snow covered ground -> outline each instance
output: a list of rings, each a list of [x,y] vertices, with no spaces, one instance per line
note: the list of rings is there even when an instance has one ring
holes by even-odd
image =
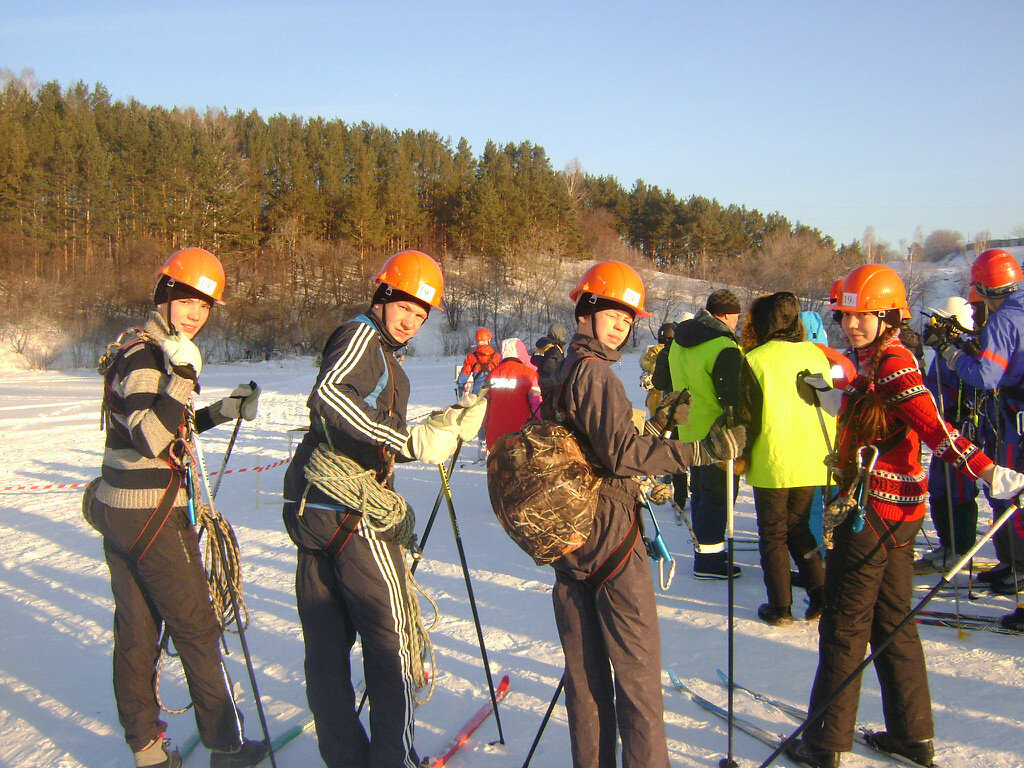
[[[0,767],[131,766],[117,721],[110,681],[112,603],[99,537],[80,517],[80,493],[72,490],[0,491]],[[485,748],[498,735],[493,719],[480,728],[476,742],[451,765],[495,768],[521,765],[563,668],[550,602],[552,571],[537,567],[506,538],[489,509],[483,465],[467,464],[452,475],[454,497],[495,681],[505,673],[512,675],[512,690],[500,709],[506,747]],[[240,540],[247,602],[253,617],[247,636],[272,733],[279,733],[306,717],[302,641],[293,598],[294,550],[280,523],[280,491],[284,468],[226,475],[217,505],[232,522]],[[1024,638],[980,632],[961,640],[954,629],[922,627],[933,695],[939,764],[949,768],[1024,767]],[[99,377],[92,371],[13,372],[0,375],[0,430],[6,439],[0,463],[0,487],[88,481],[99,471],[103,437],[98,428]],[[470,609],[450,525],[442,511],[416,577],[441,609],[433,635],[438,665],[434,697],[417,711],[416,745],[423,755],[433,752],[488,694]],[[659,600],[664,665],[713,701],[726,702],[714,670],[726,665],[726,584],[692,580],[691,545],[666,508],[659,517],[669,547],[679,560],[675,582]],[[736,555],[744,570],[736,585],[736,680],[804,707],[816,663],[816,625],[803,623],[776,630],[756,619],[755,608],[765,599],[755,551]],[[307,424],[305,399],[316,373],[308,357],[267,363],[207,367],[203,372],[203,397],[217,399],[239,382],[256,379],[264,388],[259,417],[242,428],[230,465],[238,469],[270,464],[289,456],[289,429]],[[666,686],[666,727],[673,766],[715,766],[726,748],[726,725]],[[409,358],[405,364],[412,380],[411,418],[451,401],[453,359]],[[440,486],[437,469],[413,463],[398,467],[398,488],[414,503],[420,531]],[[558,706],[532,765],[555,768],[570,765],[565,709]],[[258,736],[259,727],[237,638],[228,636],[230,673],[241,685],[249,735]],[[280,768],[320,765],[314,737],[306,733],[277,755]],[[738,693],[735,706],[778,732],[789,733],[796,724]],[[870,671],[864,679],[859,722],[882,728],[878,684]],[[161,691],[168,705],[182,707],[187,699],[174,660],[167,664]],[[769,752],[760,744],[737,732],[733,752],[742,766],[758,765]],[[737,537],[754,536],[753,505],[749,487],[738,498]],[[636,355],[630,355],[618,369],[635,403],[642,403]],[[204,439],[211,470],[217,467],[231,430],[223,426]],[[170,717],[169,737],[179,745],[196,731],[191,714]],[[998,615],[1013,609],[1009,599],[985,596],[968,609]],[[887,764],[859,749],[843,766],[875,766]],[[185,765],[205,766],[206,752],[201,747]],[[952,596],[936,600],[936,607],[953,609]]]

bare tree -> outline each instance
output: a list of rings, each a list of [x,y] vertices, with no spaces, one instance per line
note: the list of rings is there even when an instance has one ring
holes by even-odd
[[[941,229],[932,231],[925,239],[922,244],[924,258],[929,261],[936,262],[951,254],[962,251],[964,247],[964,237],[961,233],[950,230]]]

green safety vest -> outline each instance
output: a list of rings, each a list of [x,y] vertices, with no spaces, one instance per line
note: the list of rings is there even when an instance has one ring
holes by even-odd
[[[795,343],[772,339],[747,353],[747,360],[763,394],[761,430],[750,448],[750,464],[746,477],[750,485],[761,488],[794,488],[826,485],[826,471],[824,460],[828,451],[817,409],[801,399],[796,388],[796,375],[806,369],[829,380],[830,363],[821,350],[811,342]],[[830,445],[835,445],[836,418],[822,411]]]
[[[688,423],[678,426],[678,439],[689,442],[700,440],[707,435],[713,422],[723,411],[714,387],[712,372],[716,360],[721,351],[730,347],[739,347],[731,336],[721,335],[693,347],[686,347],[674,342],[670,343],[668,361],[673,390],[687,389],[691,397]]]

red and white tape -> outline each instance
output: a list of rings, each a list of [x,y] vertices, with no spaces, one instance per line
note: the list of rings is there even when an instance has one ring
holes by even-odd
[[[85,482],[75,483],[45,484],[39,485],[10,486],[0,487],[0,492],[25,491],[58,490],[68,490],[87,487],[88,481]],[[223,474],[251,472],[261,472],[281,466],[290,462],[290,459],[284,459],[267,465],[227,470]],[[219,474],[218,472],[211,472],[210,477]]]

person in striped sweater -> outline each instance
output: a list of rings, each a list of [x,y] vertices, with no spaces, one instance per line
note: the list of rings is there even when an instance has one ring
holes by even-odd
[[[255,418],[259,390],[244,386],[209,407],[193,410],[192,399],[203,362],[193,339],[202,329],[214,304],[221,304],[226,275],[217,257],[202,248],[187,248],[172,254],[159,271],[154,298],[155,307],[139,335],[121,346],[105,376],[103,407],[107,435],[101,475],[88,514],[102,535],[115,605],[114,624],[113,683],[119,718],[137,767],[172,768],[182,765],[178,752],[169,748],[155,688],[161,629],[165,624],[183,664],[201,740],[211,751],[210,768],[238,768],[257,764],[267,752],[266,742],[246,740],[220,653],[221,628],[211,601],[195,528],[189,521],[182,458],[192,451],[192,434],[239,417]]]
[[[1008,499],[1024,489],[1024,476],[999,466],[940,417],[912,352],[900,342],[900,330],[910,316],[904,285],[892,268],[871,264],[857,268],[846,277],[833,308],[857,359],[858,375],[840,395],[837,480],[842,493],[857,487],[856,457],[877,448],[877,457],[868,474],[863,529],[855,532],[855,510],[833,529],[834,546],[827,555],[825,605],[819,626],[819,663],[810,698],[810,712],[820,709],[864,659],[868,644],[876,645],[889,636],[911,609],[914,541],[925,514],[928,478],[919,460],[921,440],[957,471],[990,484],[994,495]],[[880,684],[886,730],[869,736],[880,749],[901,754],[922,766],[934,765],[933,724],[924,653],[913,621],[901,629],[873,661]],[[842,752],[851,750],[859,696],[859,679],[843,688],[787,751],[791,758],[813,768],[837,768]],[[804,378],[824,405],[840,394],[822,379]]]

